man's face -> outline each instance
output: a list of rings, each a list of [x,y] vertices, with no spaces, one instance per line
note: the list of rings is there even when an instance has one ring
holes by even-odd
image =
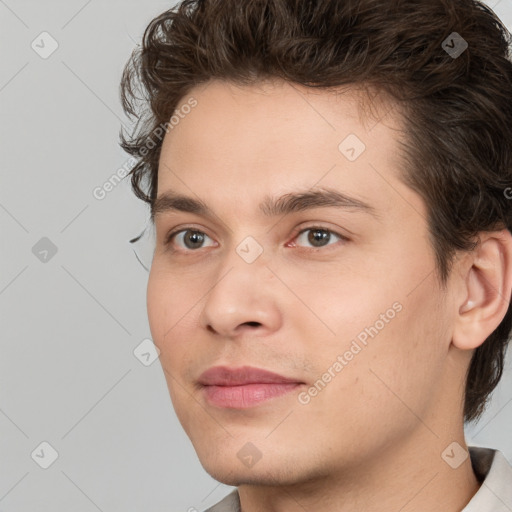
[[[147,301],[150,326],[178,418],[194,446],[204,468],[216,479],[235,486],[245,482],[291,483],[354,468],[409,442],[423,446],[438,442],[439,454],[450,440],[434,438],[432,430],[440,432],[459,401],[461,370],[446,363],[451,352],[448,298],[439,288],[434,273],[434,254],[427,237],[427,212],[421,197],[398,180],[398,119],[392,111],[379,122],[360,117],[355,94],[333,95],[281,82],[263,87],[239,87],[216,81],[191,91],[198,104],[164,137],[159,169],[158,196],[171,192],[204,202],[212,212],[211,216],[172,209],[156,215],[157,244],[148,284]],[[302,384],[283,388],[286,393],[261,401],[246,388],[244,401],[211,402],[205,387],[199,384],[201,373],[214,366],[263,368]],[[268,216],[258,207],[263,200],[301,192],[308,193],[330,189],[365,203],[370,207],[317,206]],[[173,231],[181,231],[166,247],[166,236]]]

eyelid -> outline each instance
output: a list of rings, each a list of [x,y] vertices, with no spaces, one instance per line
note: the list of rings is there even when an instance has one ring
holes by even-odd
[[[343,234],[341,230],[337,231],[338,228],[333,228],[327,225],[323,221],[311,222],[311,221],[306,224],[303,224],[297,227],[293,232],[293,236],[295,237],[305,231],[315,228],[319,230],[324,230],[336,235],[344,239],[348,240],[348,236]]]

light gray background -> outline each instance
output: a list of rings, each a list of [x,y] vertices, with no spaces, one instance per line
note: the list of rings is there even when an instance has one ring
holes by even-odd
[[[219,500],[233,488],[217,483],[203,470],[174,413],[159,360],[147,367],[133,354],[137,346],[150,335],[145,300],[148,273],[138,264],[128,240],[139,234],[146,224],[148,208],[133,195],[126,179],[101,200],[94,199],[93,190],[108,180],[129,158],[117,145],[121,122],[127,124],[118,99],[120,72],[149,20],[176,2],[123,0],[56,1],[0,0],[0,103],[1,179],[0,198],[1,248],[0,303],[2,333],[0,367],[0,512],[54,511],[184,511],[192,507],[201,510]],[[479,423],[467,429],[467,444],[498,448],[512,462],[512,363],[509,356],[506,372],[486,414]],[[58,49],[45,60],[30,46],[45,30],[58,42]],[[512,28],[512,0],[488,1],[508,27]],[[44,263],[32,252],[48,238],[58,251]],[[59,453],[56,461],[46,470],[38,465],[50,452],[39,446],[45,440]]]

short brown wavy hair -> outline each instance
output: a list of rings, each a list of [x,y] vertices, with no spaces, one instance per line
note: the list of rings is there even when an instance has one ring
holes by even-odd
[[[132,187],[137,197],[152,205],[157,195],[157,176],[162,137],[154,137],[172,116],[179,103],[193,87],[213,79],[222,79],[238,84],[252,84],[268,78],[278,78],[304,86],[327,89],[351,84],[377,88],[401,106],[408,139],[404,151],[403,181],[423,197],[428,209],[429,237],[436,254],[436,273],[440,283],[445,286],[456,251],[472,251],[478,243],[478,233],[512,227],[511,203],[505,191],[512,185],[512,84],[511,35],[493,11],[483,3],[470,0],[185,0],[150,21],[145,31],[141,46],[135,49],[123,72],[120,90],[123,107],[128,116],[138,120],[130,136],[120,133],[120,146],[137,160],[130,172]],[[468,422],[479,418],[502,375],[506,349],[512,325],[511,306],[497,328],[474,353],[466,377],[463,419]],[[453,56],[444,48],[453,46],[454,31],[469,45],[459,56]]]

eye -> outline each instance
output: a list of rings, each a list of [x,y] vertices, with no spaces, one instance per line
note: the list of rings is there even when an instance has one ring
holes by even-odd
[[[301,230],[295,239],[304,241],[304,240],[312,245],[312,248],[320,248],[329,245],[334,245],[328,242],[331,242],[332,236],[336,237],[340,240],[349,240],[342,235],[338,234],[327,228],[319,226],[312,226],[305,229]],[[309,234],[305,237],[304,235],[309,232]]]
[[[206,247],[204,244],[206,239],[212,240],[211,247],[216,245],[210,237],[203,232],[193,227],[190,227],[177,230],[168,234],[164,242],[165,246],[170,246],[174,244],[176,239],[182,252],[189,252]],[[311,244],[309,249],[318,249],[330,245],[334,245],[335,240],[332,239],[333,236],[339,240],[348,241],[348,238],[325,227],[319,226],[312,226],[301,230],[295,237],[291,245],[296,246],[296,240],[299,240],[301,246],[305,242]],[[308,236],[304,235],[309,232]]]
[[[167,236],[165,243],[166,246],[171,244],[174,239],[180,240],[182,244],[181,248],[185,250],[192,250],[201,248],[206,238],[211,238],[203,232],[199,230],[192,228],[186,228],[178,231],[174,231]]]

